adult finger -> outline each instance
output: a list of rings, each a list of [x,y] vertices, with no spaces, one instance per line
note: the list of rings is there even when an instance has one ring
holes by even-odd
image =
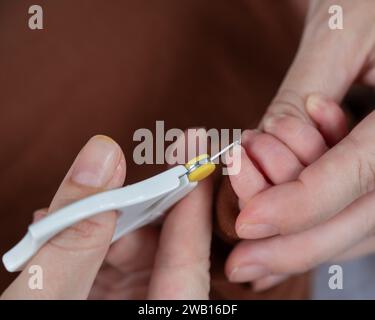
[[[326,222],[309,230],[291,235],[281,236],[260,240],[250,240],[241,242],[232,252],[227,260],[226,271],[230,280],[236,282],[253,281],[271,274],[284,274],[299,273],[307,271],[320,264],[327,261],[359,243],[375,231],[375,215],[373,214],[375,207],[375,193],[372,192],[357,200],[345,209],[338,215]]]
[[[21,298],[34,299],[38,298],[53,299],[82,299],[87,297],[97,272],[102,263],[110,244],[115,225],[116,217],[116,212],[106,212],[81,222],[65,230],[52,239],[43,247],[39,251],[28,264],[24,270],[5,292],[3,297],[13,299]],[[61,207],[87,196],[110,188],[122,186],[125,174],[125,159],[119,146],[111,139],[101,136],[96,136],[89,140],[77,157],[58,190],[49,208],[49,214]],[[27,270],[33,265],[38,265],[43,271],[43,290],[31,290],[28,286],[30,275]]]
[[[165,221],[163,227],[150,284],[149,298],[154,299],[208,299],[210,278],[209,273],[210,264],[209,262],[212,231],[212,219],[211,215],[212,207],[212,187],[210,179],[198,183],[200,185],[186,197],[178,203],[174,209],[170,212]]]

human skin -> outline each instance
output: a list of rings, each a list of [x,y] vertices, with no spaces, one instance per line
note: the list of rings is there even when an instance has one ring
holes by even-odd
[[[1,1],[1,47],[0,64],[2,72],[0,77],[2,114],[0,136],[2,148],[0,189],[2,194],[0,224],[3,237],[0,246],[4,253],[19,240],[30,221],[31,212],[38,208],[47,206],[73,159],[88,137],[99,132],[110,135],[122,146],[127,158],[127,184],[147,178],[164,169],[157,165],[137,166],[130,157],[135,144],[131,137],[138,128],[154,128],[156,120],[164,119],[167,127],[185,128],[199,126],[210,128],[245,128],[258,121],[281,80],[295,52],[302,27],[304,8],[296,10],[295,5],[303,7],[306,2],[298,0],[262,0],[234,1],[218,0],[214,3],[197,0],[168,1],[116,1],[111,3],[95,0],[40,1],[46,15],[45,30],[32,32],[27,27],[25,18],[30,4],[27,0],[13,1]],[[211,296],[217,298],[253,299],[251,287],[227,283],[222,273],[224,260],[223,247],[213,249],[221,258],[214,257],[212,265],[217,271],[212,277]],[[0,291],[4,291],[15,275],[0,268]],[[290,291],[295,298],[307,297],[294,292],[293,287],[282,294],[271,291],[260,296],[290,298]]]
[[[355,2],[348,0],[333,1],[311,1],[305,29],[297,55],[278,92],[259,125],[259,131],[245,131],[242,149],[242,168],[239,175],[230,176],[232,185],[239,199],[240,212],[236,222],[236,232],[242,240],[233,250],[226,263],[226,274],[232,282],[252,281],[257,290],[266,289],[285,279],[290,274],[304,272],[328,260],[347,259],[371,253],[375,250],[375,193],[375,149],[373,144],[375,133],[375,112],[371,113],[348,134],[345,116],[338,106],[352,84],[358,82],[371,86],[375,85],[375,29],[371,27],[375,17],[375,5],[373,1],[362,0]],[[344,30],[331,31],[328,27],[328,7],[333,4],[342,6],[344,11]]]
[[[162,227],[147,227],[122,238],[110,247],[111,239],[114,231],[116,216],[115,212],[102,213],[68,228],[55,237],[39,250],[20,274],[2,294],[1,299],[85,299],[89,297],[99,299],[207,299],[210,285],[209,264],[211,233],[211,183],[209,179],[199,184],[197,188],[175,206],[166,218]],[[44,216],[71,202],[98,192],[122,186],[125,178],[125,159],[121,148],[112,140],[104,136],[94,136],[85,146],[78,155],[59,188],[48,209],[36,212],[34,220],[40,219]],[[43,271],[43,290],[31,290],[28,286],[30,275],[27,269],[32,265],[40,265]]]

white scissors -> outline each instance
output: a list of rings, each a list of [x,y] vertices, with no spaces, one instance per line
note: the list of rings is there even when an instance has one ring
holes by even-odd
[[[117,189],[104,192],[85,198],[60,209],[28,227],[28,231],[21,241],[5,254],[2,259],[5,267],[9,272],[22,270],[25,265],[38,251],[46,242],[65,229],[83,220],[102,212],[115,210],[119,212],[112,243],[124,235],[154,221],[163,215],[167,210],[184,197],[196,187],[198,182],[211,174],[215,169],[214,160],[240,142],[236,140],[211,158],[207,153],[190,160],[186,165],[178,165],[157,175],[134,184]]]

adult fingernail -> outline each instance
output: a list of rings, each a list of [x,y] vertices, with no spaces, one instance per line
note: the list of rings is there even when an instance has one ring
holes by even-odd
[[[75,183],[86,186],[93,187],[101,187],[107,184],[111,178],[120,160],[120,148],[113,140],[105,136],[95,136],[89,140],[79,154],[73,166],[71,178]]]
[[[253,284],[253,288],[254,292],[258,292],[266,290],[279,284],[286,280],[288,277],[288,275],[279,275],[277,274],[275,275],[272,274],[260,279],[254,283]]]
[[[278,234],[279,232],[278,228],[275,226],[267,224],[256,224],[244,223],[242,224],[241,224],[237,231],[238,236],[243,239],[256,239],[268,237]]]
[[[269,274],[268,270],[264,267],[260,265],[249,265],[251,266],[247,266],[237,267],[233,269],[229,276],[229,280],[232,282],[245,282],[252,281],[261,277],[265,276]]]

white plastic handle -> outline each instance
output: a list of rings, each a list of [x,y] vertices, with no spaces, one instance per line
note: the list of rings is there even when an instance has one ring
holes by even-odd
[[[135,184],[118,189],[100,193],[78,201],[59,210],[37,222],[30,225],[27,233],[21,241],[3,256],[3,262],[6,269],[11,272],[21,270],[31,257],[49,240],[63,230],[83,220],[105,211],[117,210],[119,213],[115,232],[112,241],[115,241],[125,234],[149,223],[160,217],[166,210],[195,188],[197,184],[189,181],[186,175],[187,169],[181,165],[175,167],[155,176]]]

